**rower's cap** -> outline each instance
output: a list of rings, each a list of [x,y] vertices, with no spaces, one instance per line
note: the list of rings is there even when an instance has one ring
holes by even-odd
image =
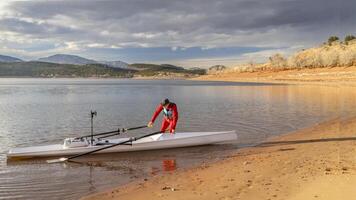
[[[161,105],[164,106],[168,105],[170,103],[169,99],[165,99],[161,101]]]

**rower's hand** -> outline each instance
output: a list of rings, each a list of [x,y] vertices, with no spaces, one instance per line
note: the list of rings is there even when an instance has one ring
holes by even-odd
[[[175,130],[173,128],[171,131],[171,134],[175,134]]]
[[[153,122],[150,121],[147,125],[147,127],[152,128],[153,126]]]

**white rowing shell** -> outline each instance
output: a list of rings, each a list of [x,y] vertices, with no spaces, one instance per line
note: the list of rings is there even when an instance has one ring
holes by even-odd
[[[108,153],[121,152],[138,151],[160,149],[194,146],[213,144],[231,141],[237,139],[236,131],[227,131],[223,132],[185,132],[173,134],[159,134],[155,135],[132,142],[132,145],[120,145],[100,151],[95,153]],[[110,145],[128,140],[130,138],[120,138],[118,139],[108,139],[108,144],[97,145],[80,147],[76,147],[70,148],[66,147],[62,144],[58,144],[42,146],[28,147],[22,147],[10,149],[7,154],[7,158],[34,157],[46,157],[55,156],[74,155],[84,153],[90,151]]]

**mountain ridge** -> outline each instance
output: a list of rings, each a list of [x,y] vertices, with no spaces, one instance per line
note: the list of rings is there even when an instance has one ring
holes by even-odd
[[[99,63],[88,64],[84,65],[64,64],[53,63],[40,61],[28,61],[26,62],[0,62],[0,77],[40,77],[44,78],[63,77],[69,78],[84,77],[95,77],[106,78],[110,77],[117,78],[149,77],[155,76],[164,77],[170,76],[187,77],[195,76],[205,74],[205,70],[187,70],[183,68],[170,66],[149,64],[145,65],[145,68],[138,70],[129,68],[125,68],[111,67],[105,64]]]
[[[97,61],[85,58],[80,56],[67,54],[56,54],[46,57],[44,57],[37,59],[38,61],[51,63],[64,64],[85,65],[88,64],[92,64],[97,63]]]
[[[97,64],[103,64],[107,65],[111,67],[118,68],[128,68],[128,63],[121,61],[99,61],[91,59],[86,58],[81,56],[69,54],[56,54],[46,57],[44,57],[37,59],[38,61],[45,62],[61,64],[71,64],[78,65]]]
[[[4,55],[0,55],[0,62],[23,62],[23,60],[16,57]]]

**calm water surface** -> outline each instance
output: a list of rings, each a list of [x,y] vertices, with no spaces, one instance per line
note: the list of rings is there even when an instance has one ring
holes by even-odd
[[[141,80],[51,79],[0,79],[0,199],[77,199],[82,196],[157,173],[166,173],[177,169],[190,167],[224,158],[241,147],[258,143],[269,137],[303,128],[328,119],[354,114],[355,95],[353,90],[346,90],[336,87],[306,86],[245,83]],[[158,102],[166,96],[178,104],[180,115],[177,131],[213,131],[236,130],[240,140],[228,144],[169,150],[105,155],[79,159],[79,163],[46,164],[44,160],[14,161],[10,162],[6,161],[6,151],[13,147],[61,143],[64,138],[88,134],[90,130],[89,110],[95,110],[99,113],[94,122],[95,132],[109,131],[122,127],[129,127],[143,125],[147,123]],[[153,129],[131,132],[132,135],[138,135],[157,130],[160,124],[160,118]]]

